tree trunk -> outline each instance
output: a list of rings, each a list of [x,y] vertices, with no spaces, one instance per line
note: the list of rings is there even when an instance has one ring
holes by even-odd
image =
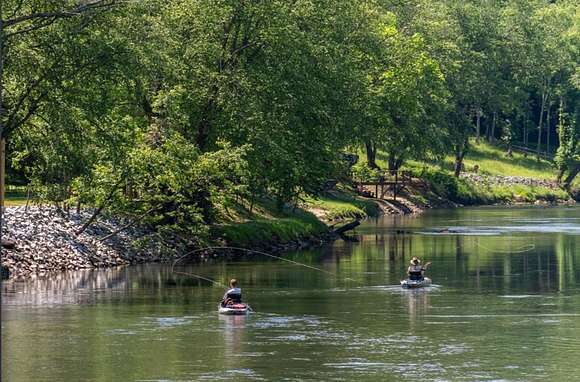
[[[210,120],[213,109],[213,100],[210,100],[205,107],[200,120],[197,127],[197,131],[196,142],[198,147],[202,152],[207,149],[210,132],[211,124]]]
[[[527,122],[528,124],[527,111],[524,117],[524,126],[523,124],[524,129],[523,136],[524,146],[527,147],[528,143],[528,137]]]
[[[113,196],[116,191],[119,187],[121,183],[121,181],[120,181],[116,183],[107,196],[101,203],[101,204],[94,212],[87,222],[84,223],[80,229],[76,231],[76,235],[79,235],[85,231],[93,222],[102,211],[108,202]]]
[[[104,241],[131,227],[142,220],[144,218],[148,215],[160,207],[154,207],[139,216],[120,228],[101,238],[97,240],[100,241]]]
[[[333,231],[333,234],[340,235],[344,234],[346,232],[355,228],[360,225],[360,221],[356,220],[352,222],[342,226],[338,228]]]
[[[455,164],[454,175],[455,177],[459,177],[463,167],[463,160],[468,148],[468,138],[465,138],[465,141],[457,146],[455,156]]]
[[[367,140],[365,143],[367,160],[367,163],[370,168],[378,169],[378,167],[376,163],[376,147],[371,140]]]
[[[562,179],[567,169],[567,167],[566,166],[562,166],[558,172],[557,179],[556,179],[558,184],[562,184]]]
[[[388,163],[388,170],[393,174],[397,171],[399,170],[403,163],[403,159],[402,158],[398,158],[393,154],[389,154]]]
[[[546,104],[547,96],[547,91],[544,90],[542,94],[541,109],[539,118],[538,129],[537,148],[537,152],[536,154],[538,162],[540,160],[541,144],[542,129],[544,112]]]
[[[490,139],[490,129],[491,131],[489,123],[487,123],[485,124],[486,128],[485,126],[485,131],[484,136],[485,134],[485,138],[488,142],[492,141]]]
[[[551,107],[551,103],[550,101],[547,105],[547,109],[546,126],[546,154],[549,159],[550,151],[550,115]]]
[[[564,187],[568,190],[569,190],[574,180],[580,171],[580,164],[576,164],[576,165],[569,174],[564,181]]]
[[[5,198],[5,139],[3,138],[1,139],[0,140],[0,209],[4,210]]]
[[[497,112],[494,112],[493,115],[492,125],[491,128],[491,132],[489,140],[490,143],[494,143],[495,139],[495,131],[497,120]]]
[[[480,144],[480,137],[481,121],[481,117],[482,113],[480,109],[478,108],[476,112],[476,143]]]

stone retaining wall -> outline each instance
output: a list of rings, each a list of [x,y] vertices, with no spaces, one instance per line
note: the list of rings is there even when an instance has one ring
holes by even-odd
[[[512,176],[486,175],[471,173],[462,173],[461,177],[476,183],[481,183],[494,184],[506,186],[522,185],[538,187],[544,187],[552,189],[559,189],[560,187],[557,182],[543,179],[536,179],[524,177]]]

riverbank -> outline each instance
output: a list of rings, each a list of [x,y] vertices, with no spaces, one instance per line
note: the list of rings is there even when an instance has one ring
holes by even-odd
[[[131,264],[170,261],[192,249],[192,241],[164,232],[162,237],[152,226],[134,224],[128,219],[103,214],[82,233],[76,234],[82,224],[90,218],[91,210],[85,210],[78,215],[74,213],[66,214],[51,207],[36,206],[27,208],[23,206],[6,207],[2,235],[5,246],[2,255],[2,274],[15,278],[25,278],[35,275],[44,276],[50,273],[83,269],[112,267]],[[226,246],[250,248],[272,252],[279,252],[317,246],[334,239],[333,229],[346,221],[384,214],[377,202],[351,195],[339,193],[320,199],[311,199],[297,206],[287,206],[279,211],[270,200],[255,204],[251,213],[241,206],[235,211],[230,210],[220,222],[210,227],[210,241],[198,246]],[[215,254],[199,252],[189,260],[201,261]]]
[[[221,220],[210,227],[210,241],[203,245],[250,248],[274,253],[322,245],[335,239],[334,229],[350,221],[388,214],[416,214],[432,208],[453,208],[465,205],[520,204],[574,204],[574,200],[554,183],[547,180],[467,173],[458,179],[443,172],[427,172],[421,179],[416,179],[393,201],[362,197],[342,186],[317,198],[310,197],[293,206],[276,207],[272,201],[264,200],[249,209],[243,206],[226,212]],[[128,225],[129,220],[112,216],[102,216],[81,234],[75,233],[90,216],[90,211],[67,215],[51,207],[6,207],[3,239],[9,242],[8,248],[3,248],[2,270],[14,278],[25,278],[34,275],[42,276],[54,272],[83,269],[111,267],[140,263],[169,261],[192,249],[192,241],[165,233],[163,237],[152,227],[144,225]],[[201,261],[216,254],[199,252],[189,260]]]

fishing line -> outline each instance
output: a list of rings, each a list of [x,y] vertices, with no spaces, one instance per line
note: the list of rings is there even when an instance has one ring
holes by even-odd
[[[228,288],[224,284],[217,282],[213,280],[196,274],[185,272],[181,272],[172,270],[173,273],[178,274],[195,277],[199,279],[207,281],[219,286],[223,287],[224,288]]]
[[[234,250],[250,252],[256,253],[300,266],[301,266],[324,273],[332,276],[336,278],[336,279],[340,279],[340,276],[335,273],[328,271],[312,266],[278,256],[268,253],[256,250],[244,248],[237,247],[223,246],[219,246],[215,247],[209,247],[201,248],[191,251],[180,257],[175,261],[172,265],[171,271],[175,273],[174,268],[177,263],[184,258],[198,252],[209,250],[213,251],[216,250]],[[223,285],[195,274],[188,274],[220,285]],[[344,280],[358,282],[356,283],[363,284],[363,283],[357,280],[350,278],[344,278]],[[186,274],[182,272],[178,273]]]
[[[476,246],[484,249],[491,252],[509,254],[517,254],[529,252],[535,249],[536,248],[536,244],[530,244],[524,245],[513,250],[503,251],[505,250],[497,250],[489,248],[481,244],[477,243],[476,242]]]

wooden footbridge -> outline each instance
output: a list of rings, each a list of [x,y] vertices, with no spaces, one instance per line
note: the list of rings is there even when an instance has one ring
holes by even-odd
[[[373,180],[368,180],[364,181],[354,178],[354,184],[358,193],[364,196],[368,196],[380,199],[384,199],[388,196],[392,197],[394,201],[402,190],[412,182],[412,177],[410,171],[386,171],[377,178]]]

